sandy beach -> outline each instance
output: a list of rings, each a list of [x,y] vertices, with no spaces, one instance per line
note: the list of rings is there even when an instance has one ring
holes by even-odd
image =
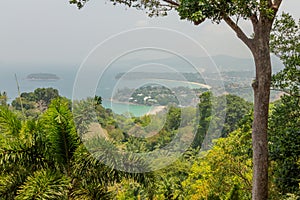
[[[154,115],[164,110],[165,110],[166,106],[157,106],[153,107],[149,112],[148,111],[146,115]]]

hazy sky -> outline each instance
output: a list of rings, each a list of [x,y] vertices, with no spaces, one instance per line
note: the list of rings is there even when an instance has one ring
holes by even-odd
[[[0,15],[0,22],[1,26],[0,37],[0,66],[22,64],[24,63],[38,65],[50,64],[61,65],[74,65],[78,66],[94,47],[109,37],[124,31],[139,27],[160,27],[167,28],[182,32],[197,41],[210,55],[225,54],[238,57],[250,57],[251,55],[245,46],[235,37],[233,32],[223,23],[219,25],[212,24],[208,21],[199,26],[195,26],[186,21],[180,21],[178,16],[174,13],[162,18],[148,18],[144,11],[138,11],[134,9],[127,9],[123,6],[113,6],[110,2],[106,2],[101,0],[91,0],[82,10],[78,10],[75,6],[70,5],[67,0],[10,0],[1,2]],[[289,12],[297,19],[300,17],[300,0],[284,0],[281,10]],[[175,43],[179,48],[183,48],[187,55],[193,54],[193,50],[180,43],[183,41],[174,41],[170,40],[170,43]],[[146,33],[140,36],[147,40],[164,39],[162,38],[154,38]],[[118,48],[118,44],[111,43],[111,48]]]

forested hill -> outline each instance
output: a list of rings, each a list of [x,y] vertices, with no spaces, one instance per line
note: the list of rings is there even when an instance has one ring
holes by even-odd
[[[42,198],[49,199],[85,198],[96,199],[128,199],[138,197],[142,199],[171,199],[179,197],[183,199],[203,199],[207,197],[215,199],[222,199],[235,195],[239,199],[249,199],[251,192],[252,158],[251,141],[252,104],[235,95],[226,95],[215,97],[209,92],[203,92],[200,96],[197,108],[189,107],[181,108],[169,106],[166,113],[162,113],[140,117],[127,117],[113,113],[112,110],[103,108],[101,98],[97,97],[73,102],[59,95],[57,90],[50,88],[45,88],[21,94],[23,105],[20,104],[20,98],[15,99],[11,105],[6,104],[5,98],[1,98],[0,115],[0,166],[1,170],[0,183],[0,196],[4,199],[31,199],[37,195]],[[269,137],[270,141],[271,175],[271,199],[283,199],[288,195],[296,197],[299,187],[299,125],[300,111],[299,100],[297,96],[284,96],[281,100],[272,104],[271,108]],[[169,155],[187,145],[188,148],[175,160],[171,162]],[[152,158],[144,155],[159,150],[163,150],[161,157]],[[125,158],[117,151],[128,152],[130,156]],[[130,173],[117,170],[119,166],[126,171],[134,170]],[[158,166],[163,166],[167,163],[165,167],[152,171]],[[168,147],[169,143],[174,143],[173,149]],[[140,174],[134,171],[143,169]],[[286,124],[286,118],[292,119]],[[1,92],[1,96],[7,95]]]
[[[209,91],[201,91],[198,102],[195,107],[185,106],[167,105],[165,112],[137,117],[130,115],[119,115],[102,106],[102,98],[98,96],[72,101],[59,95],[59,91],[52,88],[39,88],[34,91],[23,93],[9,105],[7,101],[7,93],[1,90],[0,95],[0,199],[130,199],[179,199],[248,200],[252,198],[254,160],[253,155],[252,140],[253,104],[233,94],[215,96]],[[300,195],[300,90],[299,25],[287,14],[283,14],[281,21],[275,22],[274,32],[271,36],[271,49],[283,62],[286,68],[272,76],[271,88],[285,93],[278,100],[269,104],[267,149],[268,157],[263,164],[270,164],[267,169],[268,181],[268,198],[274,200],[298,200]],[[256,171],[260,177],[264,175]]]

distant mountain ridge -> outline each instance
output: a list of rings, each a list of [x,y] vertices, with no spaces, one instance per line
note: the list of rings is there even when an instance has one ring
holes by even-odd
[[[235,71],[255,71],[255,67],[254,62],[252,58],[240,58],[227,55],[218,55],[214,56],[208,57],[184,56],[185,60],[180,57],[172,57],[155,59],[144,59],[141,57],[134,59],[123,60],[121,65],[114,66],[121,69],[119,70],[125,71],[133,68],[133,67],[142,65],[146,63],[155,63],[164,65],[176,69],[180,69],[178,70],[183,71],[190,72],[194,70],[188,70],[194,67],[190,64],[194,64],[197,69],[201,69],[209,73],[214,73],[218,71],[222,72]],[[273,68],[273,74],[283,69],[283,65],[279,59],[275,56],[271,56],[272,60]]]

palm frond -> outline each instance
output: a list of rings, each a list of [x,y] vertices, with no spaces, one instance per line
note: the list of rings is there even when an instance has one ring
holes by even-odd
[[[44,147],[43,142],[39,135],[41,134],[36,130],[36,125],[34,121],[27,121],[22,124],[22,128],[19,134],[12,137],[3,138],[2,143],[0,147],[0,168],[3,172],[13,170],[22,167],[34,169],[39,169],[45,166],[47,163],[45,159],[44,152],[43,153]]]
[[[8,199],[6,200],[14,199],[14,198],[16,195],[18,187],[21,186],[24,181],[25,181],[28,174],[27,170],[24,168],[18,168],[18,170],[12,171],[8,173],[4,173],[0,175],[0,195],[1,199]]]
[[[147,168],[147,163],[145,162],[139,157],[129,153],[130,154],[125,155],[120,152],[118,152],[116,147],[109,142],[102,138],[94,138],[90,142],[80,146],[77,150],[74,155],[73,165],[73,176],[81,180],[82,176],[85,181],[79,181],[83,184],[86,183],[87,185],[97,183],[101,186],[106,188],[108,186],[122,181],[123,178],[131,179],[139,183],[150,192],[155,178],[152,172],[137,173],[131,173],[127,171],[137,171],[138,169],[142,171]],[[126,171],[119,171],[118,168],[122,168]]]
[[[43,131],[47,139],[48,151],[48,156],[53,158],[69,175],[70,172],[70,165],[71,159],[75,151],[79,144],[79,139],[77,135],[71,111],[70,110],[69,102],[67,100],[59,98],[52,101],[48,109],[45,113],[41,120],[42,120]]]
[[[11,135],[17,135],[19,132],[21,128],[21,121],[16,117],[18,116],[11,111],[10,111],[8,107],[4,106],[0,106],[0,134]]]
[[[33,173],[33,175],[28,177],[24,184],[22,185],[18,191],[18,196],[17,194],[16,200],[46,199],[51,200],[67,199],[68,191],[70,187],[70,179],[59,173],[48,170],[41,170]]]

